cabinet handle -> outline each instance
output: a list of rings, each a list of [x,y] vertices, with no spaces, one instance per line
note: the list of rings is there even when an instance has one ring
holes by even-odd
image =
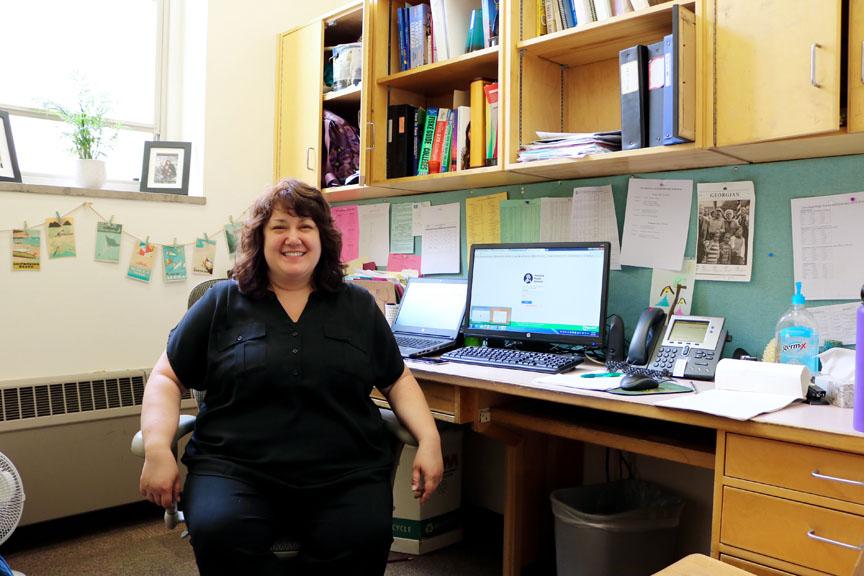
[[[814,530],[810,529],[807,533],[807,536],[812,539],[822,542],[840,547],[857,551],[861,551],[864,550],[864,545],[858,546],[835,540],[816,535]]]
[[[820,88],[821,86],[816,80],[816,49],[822,46],[817,43],[812,43],[810,49],[810,82],[813,87]]]
[[[368,150],[374,150],[375,146],[375,142],[374,138],[375,134],[374,130],[375,126],[374,122],[370,121],[367,121],[366,124],[369,131],[367,135],[367,142],[368,144],[366,148]]]
[[[855,486],[860,486],[864,487],[864,481],[860,481],[821,474],[818,469],[811,472],[811,476],[815,478],[832,481]]]
[[[314,151],[315,147],[307,147],[306,150],[306,166],[307,170],[314,171],[314,167],[310,165],[310,152]]]

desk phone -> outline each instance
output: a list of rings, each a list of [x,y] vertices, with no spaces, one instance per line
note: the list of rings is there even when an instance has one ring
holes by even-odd
[[[673,376],[701,380],[710,380],[714,378],[716,367],[721,357],[727,334],[722,317],[687,316],[671,315],[662,340],[655,349],[648,367],[655,369],[666,369],[671,371]]]

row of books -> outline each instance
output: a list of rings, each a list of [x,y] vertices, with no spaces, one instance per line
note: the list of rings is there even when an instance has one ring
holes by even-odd
[[[665,36],[661,41],[646,45],[637,45],[621,51],[619,57],[621,88],[621,112],[622,146],[624,150],[692,142],[695,137],[696,106],[695,97],[696,53],[695,49],[696,35],[695,14],[685,7],[677,5],[673,7],[673,23],[672,34]]]
[[[497,44],[498,28],[498,0],[429,0],[429,3],[407,4],[396,8],[397,31],[399,42],[399,61],[400,71],[456,57],[468,52]]]
[[[425,108],[404,104],[388,106],[387,159],[387,177],[392,178],[450,172],[488,165],[494,165],[497,161],[498,134],[497,125],[497,100],[498,84],[482,80],[472,82],[470,93],[454,89],[452,108],[430,106]]]
[[[537,35],[555,32],[596,21],[600,21],[636,10],[640,10],[660,2],[657,0],[537,0]]]

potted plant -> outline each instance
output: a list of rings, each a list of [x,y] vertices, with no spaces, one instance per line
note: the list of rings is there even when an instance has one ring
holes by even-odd
[[[86,89],[82,89],[79,95],[77,108],[63,106],[56,103],[48,103],[49,107],[58,117],[69,125],[71,129],[67,134],[72,140],[71,151],[77,155],[76,179],[79,186],[86,188],[100,188],[104,185],[106,178],[105,162],[101,158],[116,136],[116,132],[106,123],[107,103],[95,97]]]

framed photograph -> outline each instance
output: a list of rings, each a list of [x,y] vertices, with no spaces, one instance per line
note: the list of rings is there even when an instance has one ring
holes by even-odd
[[[185,142],[150,141],[145,143],[142,174],[140,184],[140,191],[188,195],[191,152],[191,143]]]
[[[0,110],[0,181],[21,182],[21,176],[17,161],[8,112]]]

